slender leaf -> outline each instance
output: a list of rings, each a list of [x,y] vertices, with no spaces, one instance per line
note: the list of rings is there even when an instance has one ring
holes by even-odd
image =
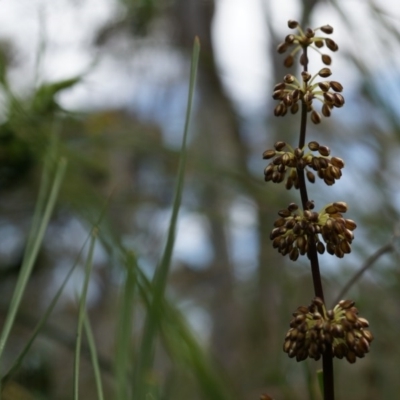
[[[135,258],[132,252],[127,253],[126,268],[126,277],[122,295],[119,319],[117,330],[117,335],[115,369],[116,387],[118,400],[127,400],[129,397],[128,390],[129,386],[127,381],[129,370],[129,363],[132,351],[132,334],[133,316],[135,291],[137,279],[136,278],[136,271],[137,267]]]
[[[93,253],[96,240],[97,232],[95,227],[92,232],[92,236],[86,264],[85,273],[85,278],[82,287],[79,304],[78,323],[77,327],[76,344],[75,352],[74,373],[74,400],[78,400],[79,396],[79,376],[80,356],[81,348],[82,332],[85,316],[86,310],[85,312],[87,294],[92,267]]]
[[[0,337],[0,359],[2,355],[19,307],[23,294],[32,271],[33,266],[37,256],[51,215],[54,207],[65,171],[67,162],[64,158],[59,161],[50,194],[41,219],[37,222],[39,226],[33,225],[31,230],[32,245],[27,247],[26,253],[23,260],[20,273],[17,282],[11,301],[9,310]],[[37,207],[40,209],[41,205]]]
[[[100,400],[104,400],[104,396],[101,378],[101,374],[100,369],[97,353],[95,342],[90,323],[87,313],[85,311],[84,318],[84,325],[85,331],[88,341],[91,357],[94,373],[95,379],[98,398]]]
[[[176,227],[179,209],[181,204],[186,158],[186,145],[189,127],[197,70],[200,47],[199,39],[195,37],[192,56],[190,79],[186,117],[182,142],[177,180],[171,218],[165,247],[160,264],[158,265],[154,275],[153,284],[153,297],[146,319],[142,340],[141,349],[136,367],[135,380],[135,391],[134,396],[139,399],[145,398],[147,391],[150,387],[146,383],[146,379],[149,375],[153,362],[156,339],[156,330],[158,322],[161,317],[160,312],[161,305],[163,298],[174,245]]]

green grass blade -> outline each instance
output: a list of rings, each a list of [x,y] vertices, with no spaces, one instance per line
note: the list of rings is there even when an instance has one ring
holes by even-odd
[[[184,175],[186,163],[186,146],[189,127],[195,86],[200,48],[200,43],[198,38],[196,36],[194,43],[192,57],[190,79],[186,117],[180,155],[180,160],[172,212],[166,244],[162,259],[156,271],[154,279],[155,293],[154,292],[155,297],[161,298],[163,295],[169,270],[174,244],[176,227],[179,209],[181,204],[182,190],[183,192]]]
[[[59,299],[64,289],[72,274],[79,262],[83,250],[87,243],[90,238],[89,235],[83,244],[74,264],[71,267],[53,298],[50,303],[44,314],[38,322],[33,331],[31,336],[7,373],[2,379],[2,383],[4,383],[17,371],[23,360],[26,355],[30,349],[34,341],[40,332],[47,321]]]
[[[317,371],[317,377],[319,388],[320,388],[321,396],[323,396],[324,392],[324,387],[323,370],[321,369]]]
[[[38,227],[32,225],[32,230],[34,232],[34,239],[28,248],[24,257],[17,283],[10,303],[10,307],[0,337],[0,360],[2,355],[14,321],[21,300],[39,250],[48,224],[57,199],[58,193],[65,173],[67,162],[63,157],[58,163],[53,184],[50,193],[48,200]]]
[[[92,267],[93,254],[96,241],[97,231],[95,227],[92,232],[92,236],[85,269],[85,278],[83,284],[80,298],[79,303],[78,322],[77,326],[76,345],[75,351],[74,372],[74,400],[78,400],[79,396],[79,373],[82,333],[85,316],[86,301],[89,283]]]
[[[153,282],[153,295],[152,302],[148,311],[146,318],[142,341],[141,350],[136,368],[134,383],[135,385],[135,398],[141,399],[146,397],[146,387],[145,378],[150,371],[153,361],[156,338],[156,329],[158,321],[162,317],[160,314],[160,305],[163,298],[174,245],[176,225],[181,201],[186,161],[186,145],[190,121],[191,113],[197,70],[200,48],[199,38],[195,37],[191,62],[191,68],[188,98],[186,116],[181,149],[179,167],[170,223],[165,246],[161,261],[155,272]]]
[[[132,331],[133,321],[134,301],[136,285],[137,282],[136,275],[137,266],[135,256],[130,252],[128,252],[126,262],[126,277],[121,300],[119,320],[118,322],[116,338],[117,337],[116,348],[115,372],[117,400],[127,400],[129,397],[128,391],[129,387],[128,383],[129,363],[132,352]]]
[[[84,325],[85,331],[88,341],[93,368],[94,372],[97,394],[99,400],[104,400],[104,396],[101,378],[101,374],[100,369],[97,353],[95,342],[90,323],[87,313],[85,311],[84,318]]]
[[[54,134],[52,135],[50,140],[49,149],[46,153],[41,177],[39,191],[38,196],[36,202],[31,224],[31,229],[28,236],[26,247],[24,254],[24,260],[29,256],[32,247],[35,241],[35,237],[46,206],[46,202],[49,194],[51,181],[51,177],[53,169],[52,163],[52,159],[55,159],[57,151],[57,126],[54,130]]]
[[[81,257],[83,251],[91,237],[91,232],[85,240],[76,258],[76,260],[69,270],[59,288],[55,294],[44,314],[38,322],[35,327],[29,339],[26,343],[16,359],[8,371],[1,380],[1,384],[3,384],[9,379],[10,379],[20,366],[24,358],[30,349],[36,338],[43,328],[52,312],[73,272],[78,264]],[[108,206],[108,201],[102,211],[99,217],[95,226],[98,226],[104,218],[105,212]]]
[[[198,381],[200,390],[208,400],[231,400],[238,399],[223,380],[207,355],[201,347],[194,336],[182,314],[176,309],[172,307],[165,301],[162,308],[165,317],[162,322],[161,328],[162,332],[162,337],[170,353],[173,360],[183,362],[185,368],[190,369]]]
[[[305,376],[306,385],[308,394],[308,399],[311,400],[316,400],[314,385],[315,385],[315,377],[314,373],[311,368],[309,363],[307,362],[302,363],[302,364]]]

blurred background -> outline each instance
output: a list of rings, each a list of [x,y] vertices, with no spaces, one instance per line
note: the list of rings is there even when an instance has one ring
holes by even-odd
[[[354,299],[361,315],[369,320],[375,338],[369,356],[353,365],[335,359],[337,397],[343,399],[393,398],[400,390],[398,367],[400,360],[400,282],[397,234],[400,209],[400,6],[397,1],[250,0],[2,0],[0,19],[0,292],[0,321],[4,320],[20,266],[38,190],[44,155],[53,136],[59,138],[59,152],[70,162],[58,202],[5,354],[11,363],[77,257],[91,227],[105,208],[105,221],[96,248],[87,304],[101,361],[106,398],[116,398],[113,372],[120,293],[126,274],[114,243],[135,255],[140,273],[150,281],[162,254],[171,213],[189,87],[190,57],[195,34],[200,38],[201,49],[183,197],[166,297],[188,326],[194,346],[184,350],[172,328],[160,332],[151,379],[161,399],[258,399],[263,391],[278,399],[320,399],[315,374],[319,361],[294,362],[281,349],[293,310],[314,298],[308,260],[293,262],[274,251],[268,238],[278,211],[299,200],[299,193],[264,180],[262,153],[279,139],[296,145],[300,115],[274,118],[272,89],[288,72],[275,48],[289,32],[287,20],[296,19],[304,26],[332,25],[339,52],[332,54],[332,79],[343,83],[346,104],[317,126],[309,124],[307,141],[315,140],[331,148],[331,154],[346,160],[342,178],[331,188],[318,181],[307,188],[318,209],[333,201],[346,201],[350,207],[346,217],[358,222],[351,253],[341,260],[325,254],[320,259],[327,301],[332,303],[351,276],[380,248],[384,253],[345,296]],[[14,380],[33,398],[62,400],[71,398],[77,308],[76,293],[83,279],[84,257],[79,263],[45,329],[26,358]],[[132,331],[132,364],[141,342],[146,308],[142,295],[137,294]],[[83,399],[96,399],[91,366],[84,351],[80,385]],[[188,363],[183,352],[193,349],[207,361],[200,369],[197,356]],[[318,53],[310,56],[310,72],[323,68]]]

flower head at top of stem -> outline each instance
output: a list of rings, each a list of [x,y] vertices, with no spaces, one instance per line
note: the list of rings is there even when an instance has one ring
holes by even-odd
[[[330,65],[332,61],[330,56],[327,54],[321,53],[320,49],[325,46],[334,52],[338,50],[338,45],[331,39],[322,35],[318,35],[319,31],[329,36],[333,32],[333,28],[329,25],[320,26],[314,29],[308,28],[304,30],[302,29],[297,21],[289,20],[288,23],[288,27],[292,29],[296,29],[298,33],[287,35],[284,42],[280,43],[277,48],[278,53],[284,53],[291,48],[290,54],[285,59],[283,64],[287,67],[291,67],[294,62],[294,57],[302,48],[311,48],[316,51],[321,55],[322,62],[326,65]],[[304,52],[300,57],[301,66],[307,64],[308,60],[305,59]]]
[[[346,103],[342,94],[343,88],[339,82],[326,80],[332,73],[329,67],[323,68],[313,75],[308,72],[308,64],[307,51],[309,47],[321,54],[322,62],[326,65],[331,65],[332,61],[331,57],[327,54],[322,54],[319,49],[326,45],[331,51],[337,51],[339,46],[331,39],[323,35],[318,35],[319,31],[327,35],[333,33],[333,28],[329,25],[325,25],[314,29],[308,28],[304,30],[300,27],[297,21],[291,20],[287,23],[290,29],[297,29],[297,33],[287,35],[284,42],[279,44],[277,49],[278,53],[283,53],[290,49],[293,49],[283,62],[286,67],[291,67],[294,61],[294,57],[297,52],[301,51],[300,62],[304,67],[299,80],[292,74],[285,75],[282,81],[275,86],[272,97],[279,102],[274,111],[275,116],[285,116],[289,110],[293,115],[300,110],[299,103],[303,105],[306,111],[310,113],[311,121],[315,124],[320,124],[322,116],[329,117],[333,108],[340,108]],[[316,111],[314,107],[315,100],[321,102],[321,112]],[[324,78],[324,80],[317,80],[318,77]]]

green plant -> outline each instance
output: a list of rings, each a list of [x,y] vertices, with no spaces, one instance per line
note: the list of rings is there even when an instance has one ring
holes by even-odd
[[[301,52],[300,59],[302,70],[300,80],[291,74],[284,75],[283,81],[274,86],[273,98],[280,102],[275,108],[275,116],[285,116],[289,110],[292,114],[301,113],[298,147],[291,146],[283,140],[275,143],[274,148],[264,151],[263,159],[273,159],[265,169],[265,180],[277,183],[285,182],[286,188],[300,190],[301,208],[294,203],[279,211],[279,217],[275,222],[270,236],[273,246],[283,255],[288,255],[293,262],[305,254],[310,262],[315,297],[309,306],[300,306],[293,314],[289,330],[285,338],[283,349],[291,357],[301,361],[309,357],[318,360],[322,357],[323,373],[323,391],[325,400],[334,400],[334,390],[333,358],[345,359],[351,363],[355,362],[357,357],[362,358],[369,350],[373,337],[368,329],[369,323],[365,318],[359,317],[353,300],[340,300],[331,311],[326,306],[320,270],[318,255],[326,252],[341,259],[350,252],[356,226],[355,222],[342,216],[349,208],[344,201],[332,202],[322,207],[318,212],[314,211],[314,202],[309,199],[306,182],[315,183],[318,176],[328,187],[340,179],[345,163],[340,157],[331,157],[329,147],[314,141],[306,143],[307,119],[309,114],[313,124],[319,124],[323,117],[329,117],[334,109],[342,107],[345,101],[341,93],[343,88],[339,82],[326,80],[319,81],[318,78],[327,78],[332,74],[329,67],[324,67],[312,75],[309,71],[308,49],[313,49],[320,53],[322,62],[328,66],[333,62],[330,55],[319,52],[324,45],[333,52],[338,51],[338,45],[327,36],[333,32],[333,28],[329,25],[303,30],[297,21],[290,20],[288,24],[289,28],[296,29],[298,33],[287,35],[284,42],[277,47],[279,54],[291,49],[283,64],[288,68],[293,65],[296,53]],[[321,114],[315,109],[317,101],[322,103]]]

